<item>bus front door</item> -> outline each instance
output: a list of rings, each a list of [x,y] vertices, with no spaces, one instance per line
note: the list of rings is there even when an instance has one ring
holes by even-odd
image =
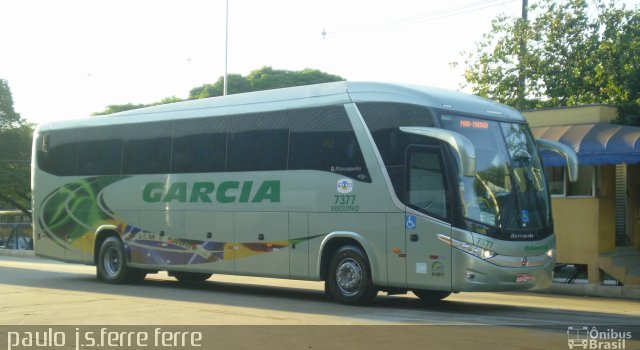
[[[437,290],[451,290],[451,246],[444,243],[438,239],[438,234],[450,236],[452,227],[448,220],[451,216],[451,206],[445,167],[445,161],[443,155],[442,148],[437,146],[410,146],[407,151],[406,161],[405,202],[407,206],[405,217],[405,227],[407,274],[407,288],[412,289]]]

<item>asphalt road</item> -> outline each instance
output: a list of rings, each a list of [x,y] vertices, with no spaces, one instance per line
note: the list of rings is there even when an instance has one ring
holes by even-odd
[[[370,306],[362,307],[348,307],[326,300],[321,283],[218,275],[201,284],[181,285],[165,274],[149,275],[143,283],[136,285],[110,285],[95,280],[95,267],[62,263],[36,258],[0,256],[0,326],[0,330],[8,331],[15,327],[23,331],[34,325],[116,327],[120,325],[136,325],[152,331],[153,327],[146,326],[189,325],[190,329],[201,329],[205,336],[205,348],[287,348],[308,349],[365,348],[369,349],[412,348],[568,349],[568,327],[581,326],[596,327],[600,331],[632,332],[632,339],[625,340],[624,349],[640,349],[640,302],[624,300],[562,296],[528,293],[462,293],[451,296],[440,304],[427,306],[413,296],[386,296],[381,293]]]

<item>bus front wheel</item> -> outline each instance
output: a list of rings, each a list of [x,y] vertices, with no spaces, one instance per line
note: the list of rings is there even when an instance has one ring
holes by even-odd
[[[362,305],[372,300],[377,295],[377,289],[373,286],[370,270],[369,263],[365,253],[357,247],[353,246],[346,246],[339,249],[333,256],[330,264],[327,278],[325,282],[325,289],[331,297],[342,304],[353,305]]]
[[[138,282],[143,280],[146,275],[145,271],[131,268],[127,266],[125,250],[121,240],[114,236],[110,236],[104,241],[100,247],[97,263],[97,274],[99,279],[108,283],[115,284],[121,284]]]

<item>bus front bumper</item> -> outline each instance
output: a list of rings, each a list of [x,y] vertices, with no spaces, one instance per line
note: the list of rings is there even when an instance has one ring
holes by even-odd
[[[457,292],[483,291],[488,292],[538,289],[547,288],[553,280],[553,270],[555,266],[555,258],[545,255],[525,257],[502,257],[498,256],[492,259],[483,259],[456,249],[452,249],[452,289]]]

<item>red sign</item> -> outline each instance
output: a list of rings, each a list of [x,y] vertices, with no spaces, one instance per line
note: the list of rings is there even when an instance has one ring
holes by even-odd
[[[520,273],[516,275],[516,283],[520,283],[529,282],[532,280],[532,275],[529,273]]]
[[[459,123],[460,127],[465,128],[484,129],[488,129],[490,124],[486,121],[466,120],[462,119]]]

